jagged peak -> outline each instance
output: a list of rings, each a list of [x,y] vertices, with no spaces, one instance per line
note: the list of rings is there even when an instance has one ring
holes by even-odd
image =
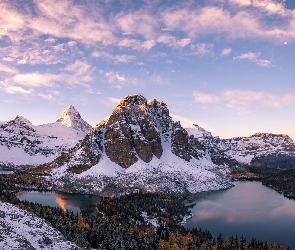
[[[139,94],[132,94],[134,95],[129,95],[124,97],[120,102],[120,103],[122,106],[126,105],[124,106],[135,105],[145,105],[146,107],[147,103],[147,99],[141,95]]]
[[[57,120],[56,122],[59,123],[63,124],[63,125],[68,127],[72,127],[75,129],[85,131],[89,130],[91,127],[87,122],[83,120],[80,114],[72,104],[70,104],[61,114]]]
[[[22,123],[25,123],[29,125],[33,125],[32,124],[29,120],[22,116],[18,115],[16,115],[11,121]]]
[[[130,109],[134,107],[141,107],[139,108],[143,111],[146,111],[147,103],[147,99],[141,95],[139,94],[135,94],[131,95],[128,95],[126,96],[122,99],[120,101],[116,108],[113,110],[112,114],[113,114],[123,109]]]
[[[80,116],[79,112],[78,112],[72,104],[68,105],[70,106],[66,106],[68,107],[63,111],[59,117],[59,119],[69,115],[78,115]]]
[[[81,117],[79,113],[71,103],[61,114],[57,120],[57,122],[59,122],[68,127],[70,127],[71,126],[74,119],[81,119]]]
[[[159,108],[163,109],[168,110],[166,103],[163,101],[158,101],[158,100],[154,98],[150,100],[148,100],[143,96],[139,94],[135,94],[131,95],[128,95],[124,97],[113,111],[113,114],[120,110],[124,108],[126,109],[130,109],[134,107],[139,107],[142,111],[146,112],[148,108]]]

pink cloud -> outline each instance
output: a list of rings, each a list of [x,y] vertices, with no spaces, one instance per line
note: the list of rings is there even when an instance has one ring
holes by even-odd
[[[242,54],[239,56],[237,56],[233,58],[234,61],[241,60],[248,60],[255,63],[256,64],[262,67],[274,67],[276,66],[272,64],[271,61],[264,59],[259,59],[260,53],[257,53],[249,52],[247,53]]]
[[[244,114],[256,112],[260,112],[295,104],[295,95],[290,94],[282,95],[275,95],[270,93],[250,91],[238,90],[228,90],[216,95],[208,94],[194,91],[193,95],[196,103],[207,104],[215,104],[222,105],[229,108],[234,109],[240,114]]]

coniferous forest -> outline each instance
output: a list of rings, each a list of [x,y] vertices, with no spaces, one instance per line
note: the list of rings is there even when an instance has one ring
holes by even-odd
[[[276,174],[267,177],[262,180],[262,184],[263,184],[272,188],[288,197],[292,197],[295,198],[295,184],[294,186],[295,180],[295,169],[291,169],[287,170],[284,170],[280,171]]]
[[[181,223],[186,217],[190,215],[189,208],[185,206],[183,200],[170,195],[159,193],[135,193],[118,197],[103,197],[97,205],[88,209],[82,210],[80,214],[67,211],[57,207],[46,206],[36,203],[21,201],[17,198],[16,193],[22,190],[30,188],[41,191],[48,190],[51,184],[43,178],[37,179],[27,174],[20,174],[0,175],[0,195],[1,201],[12,203],[23,209],[34,213],[41,218],[43,218],[51,225],[62,233],[66,239],[76,243],[79,246],[83,248],[106,249],[216,249],[259,249],[263,250],[272,249],[287,249],[279,244],[267,242],[262,242],[254,238],[248,241],[242,236],[223,237],[221,234],[216,239],[205,229],[187,229]],[[51,241],[43,241],[50,245]]]

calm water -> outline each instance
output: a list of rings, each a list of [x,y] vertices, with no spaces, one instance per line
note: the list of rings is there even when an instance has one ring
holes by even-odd
[[[10,170],[0,169],[0,174],[13,174],[14,172]]]
[[[204,194],[204,198],[195,205],[192,210],[193,218],[186,222],[186,227],[190,228],[194,227],[206,229],[217,237],[220,232],[223,236],[244,235],[249,242],[253,237],[265,241],[278,242],[295,250],[295,201],[284,197],[273,190],[264,186],[259,182],[234,182],[235,186],[231,189],[208,193]]]
[[[97,204],[101,198],[102,197],[90,195],[70,194],[63,193],[47,192],[43,192],[31,191],[29,192],[25,192],[19,193],[19,199],[22,200],[26,200],[31,202],[35,202],[39,203],[43,205],[58,206],[65,210],[67,209],[74,212],[80,212],[80,208],[87,208],[88,206]]]

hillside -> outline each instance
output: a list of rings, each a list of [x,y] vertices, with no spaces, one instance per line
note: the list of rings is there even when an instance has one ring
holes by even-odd
[[[21,209],[14,205],[4,202],[0,202],[0,222],[1,226],[0,247],[2,249],[50,249],[55,250],[64,249],[75,250],[82,249],[73,243],[69,241],[67,241],[61,233],[52,227],[43,219],[39,218],[34,214]]]

